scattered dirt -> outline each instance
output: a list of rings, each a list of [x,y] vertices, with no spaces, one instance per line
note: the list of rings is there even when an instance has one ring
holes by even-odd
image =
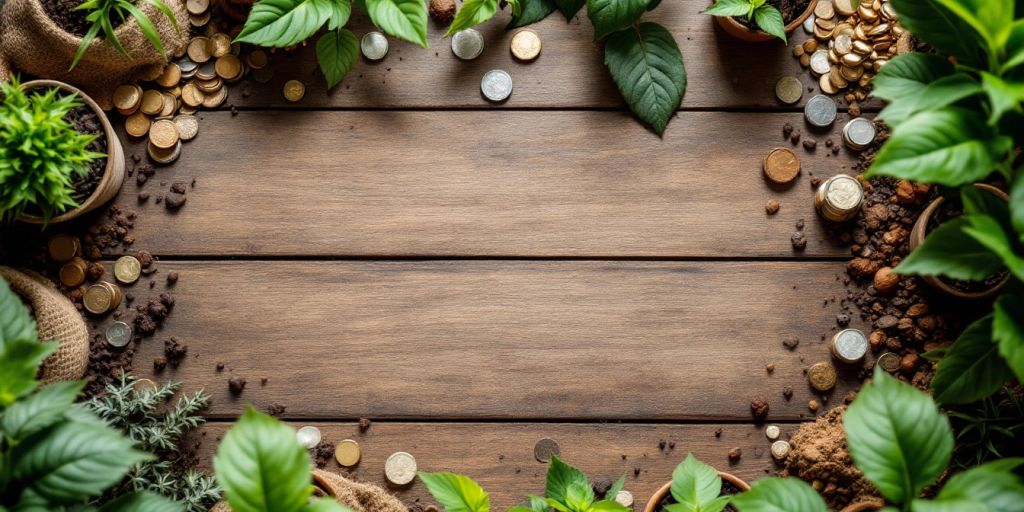
[[[430,0],[429,2],[428,11],[431,18],[438,23],[444,25],[449,25],[454,18],[456,11],[456,4],[454,0]]]
[[[767,215],[774,215],[780,210],[781,204],[777,199],[769,199],[766,203],[765,208]]]
[[[332,442],[323,441],[315,447],[310,449],[310,454],[318,469],[324,469],[333,460],[335,451],[335,446]]]
[[[228,383],[229,389],[232,395],[239,396],[243,391],[245,387],[247,382],[244,377],[237,376],[233,376],[229,378]]]
[[[754,419],[760,421],[768,417],[769,409],[769,403],[767,399],[763,397],[757,397],[751,400],[750,407],[751,413]]]
[[[364,418],[360,418],[358,421],[358,425],[359,431],[364,433],[370,428],[372,423],[370,419]]]
[[[742,449],[738,447],[733,447],[735,448],[730,449],[727,455],[730,462],[734,464],[740,461],[742,457]]]

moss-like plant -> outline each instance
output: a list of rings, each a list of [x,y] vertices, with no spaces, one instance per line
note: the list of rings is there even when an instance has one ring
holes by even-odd
[[[23,91],[18,80],[14,79],[0,86],[0,190],[0,219],[9,220],[16,218],[31,206],[48,222],[54,216],[78,205],[72,196],[75,191],[73,183],[75,178],[87,174],[91,162],[105,155],[87,149],[97,135],[79,133],[67,116],[73,109],[83,105],[74,94],[62,94],[55,88],[44,91]]]
[[[120,23],[126,21],[130,16],[135,18],[142,33],[157,51],[166,56],[163,46],[156,28],[150,19],[135,4],[135,0],[85,0],[75,10],[82,10],[87,12],[86,19],[91,24],[81,43],[71,64],[70,69],[74,68],[80,60],[91,43],[103,32],[103,37],[108,41],[121,53],[131,59],[131,56],[118,40],[115,33],[116,27],[115,22]],[[176,30],[180,30],[174,14],[162,0],[143,0],[155,7],[171,21]]]

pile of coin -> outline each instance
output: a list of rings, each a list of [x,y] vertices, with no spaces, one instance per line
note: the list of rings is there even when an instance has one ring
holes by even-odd
[[[794,47],[793,55],[818,78],[821,91],[829,95],[845,90],[850,90],[848,101],[863,101],[866,96],[865,88],[876,73],[895,55],[910,52],[912,47],[911,36],[899,23],[895,11],[888,0],[819,0],[812,15],[804,25],[805,30],[813,34],[814,38]]]
[[[122,293],[119,287],[109,282],[102,282],[89,286],[86,290],[83,297],[83,303],[86,310],[91,313],[97,315],[101,315],[109,312],[115,309],[120,305],[122,298]]]

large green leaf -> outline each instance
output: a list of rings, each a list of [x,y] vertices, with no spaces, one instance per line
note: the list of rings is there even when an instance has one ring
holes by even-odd
[[[63,418],[84,386],[84,381],[74,381],[70,382],[57,382],[44,387],[39,391],[16,402],[0,415],[0,428],[9,437],[13,439],[21,439],[52,425]]]
[[[992,109],[989,119],[989,123],[994,125],[1001,119],[1004,114],[1011,111],[1024,112],[1021,104],[1024,99],[1024,83],[1007,81],[998,76],[982,71],[982,86],[992,105]]]
[[[653,128],[658,134],[662,134],[668,122],[679,106],[686,88],[686,74],[682,55],[670,32],[657,23],[645,22],[637,28],[614,33],[607,39],[605,51],[605,61],[620,92],[634,113]]]
[[[937,406],[928,395],[886,374],[880,367],[876,367],[873,381],[865,386],[843,416],[849,450],[855,464],[889,501],[895,504],[906,504],[919,495],[922,489],[935,481],[948,465],[953,447],[953,435],[947,418],[940,413]]]
[[[365,0],[367,11],[373,23],[384,31],[393,36],[418,44],[424,48],[428,47],[427,38],[427,10],[423,0]]]
[[[57,349],[59,343],[53,342],[41,343],[34,340],[20,339],[13,339],[5,342],[0,348],[0,408],[11,405],[20,397],[34,390],[38,384],[36,377],[39,367],[46,357]]]
[[[518,16],[513,16],[507,28],[517,28],[529,25],[540,21],[548,16],[556,7],[553,0],[521,0],[522,8]]]
[[[1015,21],[1008,34],[1005,46],[1006,52],[1006,59],[1002,65],[1003,73],[1024,63],[1024,17]],[[1024,12],[1018,12],[1017,15],[1024,15]]]
[[[1013,18],[1014,11],[1013,0],[936,0],[943,6],[972,28],[986,43],[988,48],[994,51],[1001,46],[999,42],[1003,39]]]
[[[1015,252],[1015,244],[1003,223],[991,216],[974,214],[965,216],[971,224],[962,230],[979,243],[999,256],[1006,267],[1020,280],[1024,280],[1024,258]]]
[[[332,4],[331,13],[328,18],[328,30],[333,31],[346,25],[351,15],[352,6],[350,0],[332,0]]]
[[[553,0],[553,1],[558,9],[563,15],[567,22],[571,21],[579,10],[586,4],[586,0]]]
[[[781,12],[773,6],[766,3],[757,8],[754,12],[754,19],[759,29],[776,37],[782,40],[783,43],[788,43],[785,31],[785,24]]]
[[[925,238],[924,242],[913,251],[896,267],[895,271],[901,274],[943,276],[964,280],[982,280],[1004,268],[1002,260],[990,250],[978,243],[964,232],[964,228],[969,226],[970,222],[964,215],[950,220],[937,227]]]
[[[685,459],[673,470],[671,485],[671,493],[676,502],[692,510],[701,510],[699,506],[720,497],[722,482],[715,469],[698,460],[690,452]]]
[[[13,291],[4,279],[0,276],[0,351],[8,340],[28,340],[33,341],[37,340],[37,333],[35,323],[27,308],[18,294]]]
[[[734,496],[730,503],[742,512],[827,512],[828,508],[821,496],[810,486],[798,478],[785,478],[770,477],[760,479],[753,484],[751,490]]]
[[[1024,243],[1024,168],[1016,170],[1015,177],[1012,183],[1009,196],[1010,198],[1009,202],[1011,219],[1011,223],[1018,234],[1018,238],[1021,243]]]
[[[886,175],[908,180],[954,186],[979,181],[989,175],[1013,144],[1009,137],[994,133],[980,113],[956,107],[946,107],[939,109],[920,112],[906,120],[894,129],[890,138],[879,152],[874,163],[868,172],[868,176]]]
[[[296,512],[302,509],[313,490],[310,479],[311,465],[307,452],[297,441],[293,429],[276,420],[249,407],[238,422],[228,431],[220,445],[213,462],[218,482],[224,490],[225,498],[235,512]]]
[[[270,47],[285,47],[294,45],[310,37],[334,14],[335,4],[334,0],[259,0],[253,7],[242,30],[235,40]]]
[[[589,485],[586,475],[579,470],[566,464],[557,457],[553,455],[551,460],[546,479],[546,497],[557,501],[563,503],[565,502],[570,488],[575,487],[585,486],[589,489]],[[591,494],[591,500],[594,498]]]
[[[715,16],[724,17],[747,16],[751,14],[751,3],[747,0],[716,0],[713,4],[703,11],[703,13]]]
[[[998,351],[1017,377],[1018,381],[1024,382],[1024,302],[1021,298],[1007,293],[1001,296],[995,303],[992,335],[998,344]]]
[[[152,459],[150,455],[134,449],[132,441],[113,428],[93,422],[64,421],[42,430],[25,439],[13,449],[10,455],[12,477],[34,492],[54,504],[68,504],[80,501],[84,498],[99,495],[109,487],[120,481],[132,466],[141,461]]]
[[[185,510],[182,504],[151,492],[139,492],[121,496],[103,505],[98,512],[181,512]]]
[[[956,73],[951,75],[944,76],[922,86],[919,92],[904,96],[892,101],[879,113],[878,118],[883,119],[892,127],[897,126],[911,116],[925,110],[932,110],[951,105],[965,98],[973,96],[982,92],[981,84],[971,76],[965,73]],[[878,77],[872,80],[873,85]],[[891,67],[887,65],[883,71]]]
[[[971,500],[986,505],[985,512],[1024,512],[1024,483],[1019,476],[1012,472],[1024,462],[1022,458],[1009,458],[981,465],[952,476],[937,495],[937,500]]]
[[[646,11],[648,4],[648,0],[587,0],[588,15],[594,27],[594,41],[599,40],[614,32],[625,29],[635,24]]]
[[[473,27],[486,21],[492,18],[497,11],[498,7],[498,0],[465,0],[462,4],[447,31],[445,35],[447,37],[452,35],[457,32]]]
[[[972,500],[966,499],[934,500],[916,499],[911,502],[910,512],[991,512],[985,504]]]
[[[976,66],[981,62],[979,56],[979,37],[973,29],[957,16],[944,7],[936,0],[892,0],[891,3],[897,12],[901,23],[905,28],[936,48],[948,54],[956,56],[959,62],[967,65]]]
[[[989,315],[969,325],[952,346],[938,365],[938,369],[932,381],[936,402],[947,404],[969,403],[988,396],[997,391],[1012,374],[998,353],[998,346],[993,337],[993,316]]]
[[[941,78],[949,76],[955,73],[955,66],[945,58],[936,54],[910,53],[897,56],[890,60],[878,73],[872,80],[872,95],[890,101],[895,101],[916,96],[922,93],[927,85]]]
[[[444,472],[431,473],[419,472],[419,476],[435,500],[444,508],[445,512],[487,512],[491,509],[489,497],[480,485],[467,476]]]
[[[359,40],[350,30],[343,28],[324,33],[319,39],[316,46],[317,59],[321,70],[325,77],[329,89],[337,85],[350,70],[358,58],[359,54]]]

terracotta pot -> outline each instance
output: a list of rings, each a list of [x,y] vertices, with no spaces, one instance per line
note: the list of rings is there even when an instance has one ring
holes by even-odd
[[[740,40],[751,42],[766,42],[778,38],[760,30],[754,30],[740,23],[731,17],[725,16],[713,16],[718,25],[726,32]],[[805,10],[801,15],[785,26],[785,32],[787,36],[791,34],[813,13],[817,0],[811,0]]]
[[[652,496],[645,507],[644,512],[654,512],[662,501],[669,495],[671,487],[671,481],[664,485],[657,491]],[[737,477],[731,474],[718,471],[718,474],[721,479],[730,483],[737,487],[743,492],[750,490],[750,485]]]
[[[36,80],[22,84],[25,90],[56,87],[64,91],[76,94],[82,102],[96,113],[103,127],[103,133],[107,141],[107,161],[103,176],[93,193],[77,207],[55,216],[50,220],[51,224],[67,221],[78,217],[101,206],[112,199],[119,191],[124,180],[125,172],[125,155],[119,139],[106,116],[93,99],[80,90],[72,86],[61,82],[50,80]],[[44,219],[38,215],[23,214],[19,217],[20,221],[33,224],[44,224]]]
[[[847,507],[843,508],[841,512],[868,512],[882,510],[885,504],[882,499],[872,499],[848,505]]]
[[[934,288],[948,295],[964,299],[974,300],[989,297],[998,292],[1011,276],[1007,274],[1005,278],[991,288],[978,292],[965,292],[954,287],[935,276],[920,276],[924,281]],[[912,252],[924,241],[928,233],[928,225],[930,220],[944,202],[944,198],[940,197],[930,203],[922,213],[915,223],[910,234],[909,245]],[[1008,195],[1000,189],[987,184],[978,183],[973,186],[993,194],[1005,201],[1009,201]]]

